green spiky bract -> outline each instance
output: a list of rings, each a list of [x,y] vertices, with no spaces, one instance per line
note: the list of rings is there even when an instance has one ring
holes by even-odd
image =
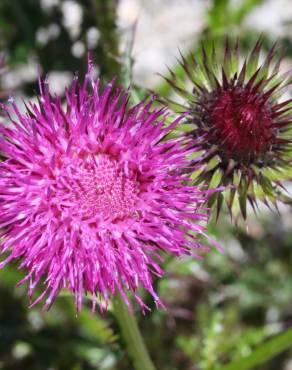
[[[167,100],[168,105],[177,112],[184,112],[186,117],[184,130],[193,137],[195,147],[201,149],[201,157],[193,159],[196,166],[192,177],[195,183],[210,186],[223,186],[225,191],[214,193],[208,205],[216,207],[218,218],[223,204],[227,204],[231,217],[237,207],[246,220],[248,202],[255,211],[260,199],[268,206],[277,206],[277,201],[287,199],[283,182],[289,178],[289,171],[292,161],[292,100],[283,96],[292,85],[291,75],[279,72],[281,58],[276,51],[276,43],[260,62],[262,42],[260,38],[246,58],[241,59],[238,42],[231,44],[227,39],[224,50],[219,51],[214,47],[210,50],[202,49],[201,58],[197,58],[192,55],[181,56],[180,63],[185,73],[184,79],[180,78],[170,71],[170,78],[165,78],[175,91],[183,100]],[[198,160],[202,166],[197,170]]]

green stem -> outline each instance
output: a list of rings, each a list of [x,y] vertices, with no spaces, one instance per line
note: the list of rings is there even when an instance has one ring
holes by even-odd
[[[114,300],[114,314],[118,322],[122,332],[123,337],[126,342],[129,354],[132,358],[134,366],[136,370],[156,370],[149,355],[144,342],[141,334],[138,327],[134,314],[129,312],[128,308],[119,293]]]
[[[286,331],[279,334],[273,337],[261,345],[257,348],[248,356],[237,361],[224,366],[219,368],[218,370],[249,370],[254,368],[266,362],[282,352],[292,347],[292,327]]]

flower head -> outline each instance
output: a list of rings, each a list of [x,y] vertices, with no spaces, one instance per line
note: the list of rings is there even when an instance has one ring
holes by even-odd
[[[21,282],[28,281],[30,298],[36,285],[43,285],[43,292],[33,303],[45,298],[45,309],[50,306],[62,288],[68,288],[75,296],[77,310],[81,309],[83,293],[92,295],[93,309],[96,301],[108,303],[108,298],[119,291],[127,303],[126,291],[131,291],[143,309],[144,305],[136,289],[143,286],[152,296],[158,305],[160,301],[153,288],[153,276],[161,276],[163,272],[160,266],[162,251],[179,256],[184,254],[193,255],[203,249],[197,239],[198,234],[203,233],[207,213],[203,205],[208,192],[191,187],[186,176],[180,170],[188,165],[186,156],[189,152],[188,139],[182,137],[163,140],[178,123],[179,118],[166,127],[165,121],[168,116],[165,109],[152,109],[152,101],[138,104],[131,109],[127,108],[128,94],[109,83],[101,93],[98,81],[93,81],[89,71],[82,86],[76,78],[72,87],[67,91],[64,105],[58,97],[50,96],[48,84],[40,82],[40,96],[38,104],[30,103],[25,114],[21,114],[14,102],[11,107],[5,107],[14,127],[10,128],[2,126],[0,130],[0,150],[6,159],[0,164],[0,205],[1,251],[8,253],[1,267],[15,259],[21,261],[20,268],[26,269],[27,274]]]
[[[243,216],[246,217],[246,204],[248,199],[253,208],[257,203],[256,193],[260,194],[266,205],[275,204],[282,185],[281,178],[292,161],[291,151],[292,147],[292,109],[291,100],[283,100],[283,92],[292,85],[291,77],[279,74],[280,59],[276,55],[274,46],[269,52],[263,62],[259,64],[259,59],[262,43],[259,39],[252,51],[244,61],[240,64],[238,44],[233,46],[226,40],[225,51],[217,56],[214,48],[209,52],[203,48],[201,60],[192,56],[182,58],[181,64],[191,84],[191,91],[189,92],[185,81],[180,81],[172,72],[172,79],[167,79],[177,93],[183,96],[185,100],[185,104],[175,103],[175,107],[182,111],[187,113],[187,122],[192,125],[190,129],[190,134],[193,138],[196,150],[199,146],[203,153],[201,158],[204,165],[196,179],[198,183],[216,183],[227,187],[232,185],[224,194],[215,192],[210,201],[217,204],[218,216],[224,198],[232,215],[233,202],[237,199]]]

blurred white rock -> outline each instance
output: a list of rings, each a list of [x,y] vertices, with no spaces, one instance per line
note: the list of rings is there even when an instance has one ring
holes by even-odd
[[[121,46],[121,50],[124,50],[127,38],[135,22],[137,22],[133,54],[135,61],[133,72],[134,81],[145,86],[151,88],[161,79],[157,74],[166,72],[166,65],[170,66],[175,62],[175,58],[179,55],[179,49],[184,50],[192,48],[197,36],[203,28],[205,23],[204,17],[208,6],[209,1],[189,0],[173,1],[159,0],[150,0],[146,1],[138,0],[121,0],[118,10],[118,24],[122,35]]]
[[[278,36],[283,36],[289,34],[292,36],[292,26],[291,22],[292,18],[292,0],[266,0],[260,5],[252,12],[248,16],[246,19],[245,24],[248,27],[254,28],[260,32],[270,33],[275,40]]]

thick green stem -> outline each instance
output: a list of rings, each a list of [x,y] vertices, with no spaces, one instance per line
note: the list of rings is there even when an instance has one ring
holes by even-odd
[[[134,314],[130,313],[127,306],[120,295],[118,294],[114,301],[114,313],[117,320],[121,329],[123,337],[127,345],[128,352],[132,359],[134,366],[136,370],[156,370],[149,355],[144,342],[141,334],[138,327]]]

